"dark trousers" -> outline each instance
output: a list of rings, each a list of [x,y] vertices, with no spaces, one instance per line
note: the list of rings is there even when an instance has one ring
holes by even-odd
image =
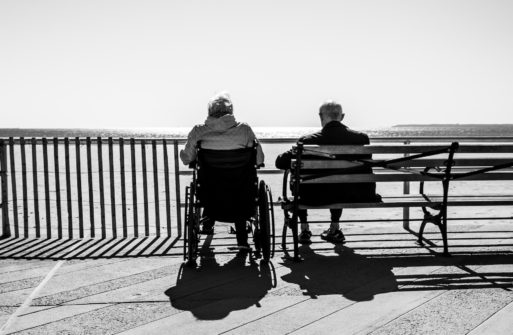
[[[331,215],[331,221],[334,222],[339,222],[340,218],[342,214],[342,209],[330,209]],[[300,223],[307,223],[307,210],[305,209],[300,209],[302,210],[298,210],[298,214]]]
[[[246,223],[247,223],[246,220],[239,220],[235,222],[235,226],[236,236],[238,246],[244,246],[248,245],[248,235]],[[208,211],[204,210],[202,214],[202,218],[208,218]],[[212,225],[214,225],[216,221],[212,220]]]
[[[238,246],[247,246],[248,244],[248,235],[246,223],[246,220],[240,220],[235,222],[236,237]]]

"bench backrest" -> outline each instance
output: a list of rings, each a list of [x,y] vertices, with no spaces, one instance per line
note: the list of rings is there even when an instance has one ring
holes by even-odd
[[[402,144],[392,145],[303,145],[299,144],[295,147],[296,157],[291,164],[291,171],[301,183],[309,184],[318,183],[352,183],[375,182],[420,181],[439,181],[443,179],[452,165],[452,157],[458,145],[457,143],[450,145],[406,145]],[[373,167],[365,172],[361,172],[363,167]],[[372,159],[361,159],[358,157],[369,157],[373,155]],[[427,173],[423,172],[427,169]]]
[[[513,180],[513,144],[508,144],[495,143],[493,144],[464,144],[460,145],[455,156],[452,172],[452,179],[473,180],[477,181],[504,180]]]

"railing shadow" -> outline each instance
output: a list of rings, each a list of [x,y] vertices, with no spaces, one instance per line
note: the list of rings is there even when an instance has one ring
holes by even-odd
[[[174,237],[167,236],[161,237],[151,236],[153,237],[138,237],[102,239],[30,239],[23,238],[8,240],[5,246],[0,243],[0,259],[50,259],[57,260],[117,258],[128,258],[158,256],[172,256],[181,255],[181,251],[176,250],[176,244],[180,241],[180,236]]]

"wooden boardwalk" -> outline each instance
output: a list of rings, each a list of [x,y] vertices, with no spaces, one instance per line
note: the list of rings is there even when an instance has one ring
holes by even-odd
[[[399,222],[379,223],[348,223],[343,226],[348,243],[337,247],[321,241],[316,235],[312,246],[300,248],[305,260],[299,263],[283,260],[280,248],[268,266],[252,258],[237,257],[230,247],[234,242],[234,236],[227,234],[227,226],[217,225],[214,239],[206,239],[197,268],[182,267],[182,245],[173,239],[57,240],[4,240],[0,242],[0,334],[331,334],[513,334],[513,228],[511,220],[489,222],[451,222],[449,235],[452,258],[435,256],[441,242],[439,233],[431,226],[426,234],[427,247],[418,247],[414,236],[403,230]],[[314,235],[322,232],[322,225],[313,225]]]

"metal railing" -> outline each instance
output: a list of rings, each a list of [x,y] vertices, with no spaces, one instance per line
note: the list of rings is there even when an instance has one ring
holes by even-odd
[[[2,227],[2,237],[29,238],[107,238],[155,236],[181,236],[183,199],[181,193],[182,179],[190,175],[190,170],[183,168],[179,159],[179,147],[185,143],[185,139],[167,138],[115,138],[111,137],[37,138],[0,138],[0,155]],[[435,142],[513,142],[513,137],[371,137],[371,143],[401,143],[405,144]],[[293,138],[261,139],[262,144],[294,144],[297,140]],[[259,169],[259,175],[281,174],[282,171],[272,168]],[[409,182],[405,182],[402,190],[406,195],[410,192]],[[408,209],[403,209],[403,222],[409,221]],[[274,165],[268,159],[267,166]],[[169,157],[171,149],[173,157]]]
[[[159,236],[172,234],[172,220],[178,217],[176,230],[180,232],[180,206],[176,207],[175,218],[171,213],[173,192],[171,192],[169,150],[173,150],[174,164],[177,168],[178,141],[162,139],[84,138],[21,138],[0,139],[2,175],[2,218],[3,236],[47,238],[120,237]]]

